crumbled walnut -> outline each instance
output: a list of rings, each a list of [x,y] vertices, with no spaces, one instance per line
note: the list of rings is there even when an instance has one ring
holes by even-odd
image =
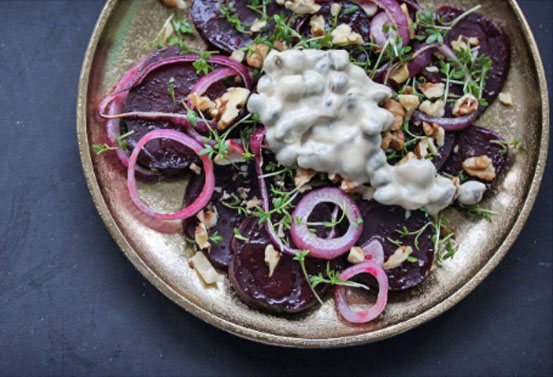
[[[262,202],[262,200],[258,199],[255,195],[254,197],[246,202],[246,207],[247,209],[251,209],[256,207],[260,205]]]
[[[200,222],[204,224],[207,229],[210,229],[216,226],[218,219],[218,215],[215,209],[213,207],[212,209],[206,210],[201,210],[196,216]]]
[[[477,99],[471,94],[467,94],[460,98],[456,101],[453,107],[453,115],[456,117],[460,117],[472,114],[474,112],[478,109],[479,104]]]
[[[285,43],[282,42],[278,40],[275,40],[274,43],[275,49],[276,49],[281,52],[287,50],[288,48]]]
[[[405,63],[391,75],[390,74],[390,78],[398,84],[401,84],[406,82],[409,78],[410,74],[407,63]]]
[[[417,159],[417,156],[412,152],[408,152],[401,160],[396,163],[396,165],[401,165],[407,162],[408,161],[415,159]]]
[[[487,181],[491,181],[495,178],[496,174],[492,161],[488,156],[484,155],[476,157],[471,157],[465,160],[462,165],[464,170],[470,175]]]
[[[339,175],[333,173],[329,173],[328,175],[328,179],[333,183],[335,184],[339,182],[340,182],[341,178]]]
[[[243,50],[239,49],[237,49],[232,52],[230,56],[230,59],[232,59],[241,63],[243,62],[245,56],[245,52]]]
[[[291,10],[295,13],[300,15],[305,14],[313,14],[319,11],[321,6],[315,3],[315,0],[285,0],[284,4],[286,8]]]
[[[399,95],[398,97],[399,103],[403,106],[406,111],[406,118],[410,118],[413,112],[419,107],[420,103],[420,102],[419,98],[415,95]]]
[[[191,163],[189,167],[194,173],[198,175],[201,174],[201,167],[195,164],[196,163]]]
[[[201,96],[194,92],[194,93],[189,94],[187,98],[191,102],[194,107],[195,108],[201,111],[204,111],[211,108],[215,106],[215,103],[212,101],[206,96]]]
[[[362,262],[365,260],[365,256],[362,248],[355,246],[351,247],[351,248],[347,258],[347,261],[353,264],[357,264]]]
[[[441,98],[444,94],[445,88],[445,84],[443,83],[434,83],[428,82],[426,83],[420,87],[421,92],[428,98],[430,99]]]
[[[313,37],[319,37],[324,36],[326,35],[325,30],[325,20],[323,16],[321,15],[315,15],[310,18],[311,33]]]
[[[236,190],[237,193],[240,199],[245,200],[249,199],[248,198],[248,193],[249,193],[251,189],[250,188],[238,187]]]
[[[431,139],[425,139],[420,141],[419,141],[414,150],[414,152],[417,156],[420,159],[424,159],[428,157],[428,140],[433,140]]]
[[[403,106],[398,102],[390,98],[384,105],[384,109],[385,108],[392,113],[394,117],[393,122],[389,129],[391,131],[396,131],[402,128],[406,112]]]
[[[196,226],[194,235],[195,237],[195,241],[199,249],[208,249],[212,246],[211,245],[209,241],[209,236],[207,230],[207,229],[204,223],[200,222],[201,223]]]
[[[186,4],[185,0],[160,0],[162,3],[169,7],[181,9],[186,9]]]
[[[217,127],[220,131],[226,128],[239,116],[239,108],[245,106],[250,93],[249,89],[238,87],[230,87],[223,96],[215,100],[215,106],[209,110],[210,115],[216,120],[219,120]]]
[[[331,15],[331,16],[336,17],[339,13],[341,8],[341,4],[339,3],[334,3],[336,2],[332,3],[330,11]]]
[[[214,284],[222,280],[222,276],[215,270],[205,255],[201,252],[197,252],[190,260],[189,265],[199,274],[203,281],[207,284]]]
[[[253,68],[260,69],[263,67],[264,60],[267,56],[269,52],[269,46],[262,44],[257,44],[252,46],[248,52],[247,56],[246,61],[249,66]]]
[[[341,181],[340,185],[340,189],[341,189],[345,192],[349,192],[357,188],[357,184],[356,184],[353,182],[345,179]]]
[[[434,102],[432,102],[428,100],[423,101],[423,102],[420,106],[420,110],[424,112],[424,113],[433,117],[436,117],[440,118],[444,116],[445,114],[445,102],[441,99],[438,100]]]
[[[467,39],[465,36],[461,35],[459,35],[458,39],[454,41],[451,42],[451,47],[455,50],[459,50],[463,51],[464,50],[466,51],[470,49],[468,44],[467,43]]]
[[[423,131],[426,136],[432,136],[434,132],[434,129],[432,125],[426,122],[423,122]]]
[[[510,107],[514,105],[514,102],[511,94],[507,92],[508,93],[501,92],[498,97],[500,102],[504,105]]]
[[[256,19],[252,24],[250,27],[250,29],[251,31],[256,33],[262,31],[267,26],[267,22],[259,19]]]
[[[412,246],[401,246],[395,250],[393,254],[386,260],[382,266],[383,270],[389,270],[397,267],[401,265],[409,256],[413,251]]]
[[[307,183],[316,175],[316,171],[315,171],[311,169],[297,168],[296,173],[294,180],[295,187],[303,186]]]
[[[468,39],[468,43],[472,46],[478,46],[480,43],[479,39],[476,37],[469,37]]]
[[[432,124],[435,126],[436,126],[433,136],[436,141],[438,147],[443,147],[445,143],[445,132],[444,128],[435,123]]]
[[[386,150],[387,150],[390,148],[390,144],[392,140],[392,132],[388,131],[387,131],[383,133],[382,132],[382,136],[381,149]]]
[[[363,39],[361,35],[353,31],[349,25],[345,24],[341,24],[335,28],[331,33],[333,38],[332,43],[335,45],[346,45],[359,44],[363,43]]]
[[[391,148],[399,151],[403,150],[404,146],[405,138],[403,131],[399,130],[400,131],[396,131],[392,132],[392,139],[390,143]]]
[[[264,263],[268,266],[269,270],[269,277],[273,277],[272,276],[276,267],[277,266],[280,259],[280,253],[276,250],[272,244],[270,244],[266,246],[265,251]]]

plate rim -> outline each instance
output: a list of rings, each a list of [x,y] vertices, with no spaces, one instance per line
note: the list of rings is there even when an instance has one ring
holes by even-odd
[[[243,338],[266,344],[292,347],[311,348],[330,348],[360,345],[385,339],[412,329],[440,315],[458,303],[478,286],[500,262],[514,243],[526,222],[536,199],[544,173],[548,153],[550,117],[548,90],[544,68],[537,44],[529,25],[516,0],[508,0],[508,4],[515,14],[522,29],[524,37],[530,48],[533,69],[538,79],[541,102],[541,139],[537,163],[527,196],[524,200],[519,214],[500,247],[487,262],[470,279],[442,301],[421,313],[407,320],[376,331],[354,335],[328,338],[305,338],[274,334],[260,331],[236,324],[212,313],[190,301],[176,291],[147,265],[126,239],[112,215],[102,194],[93,165],[90,145],[88,140],[87,107],[87,99],[90,72],[100,37],[108,20],[117,4],[123,0],[107,0],[90,38],[85,54],[79,79],[76,115],[76,128],[80,158],[87,185],[97,210],[109,232],[125,255],[138,271],[164,295],[181,307],[198,318],[218,328]]]

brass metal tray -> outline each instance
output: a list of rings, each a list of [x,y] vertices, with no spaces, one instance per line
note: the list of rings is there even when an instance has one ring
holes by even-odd
[[[124,72],[141,58],[153,51],[146,43],[154,38],[170,11],[157,0],[108,0],[93,33],[84,59],[78,92],[77,119],[78,142],[84,171],[92,197],[107,228],[124,253],[139,271],[165,295],[192,314],[224,330],[240,336],[265,343],[301,347],[333,347],[360,344],[379,340],[404,332],[433,318],[450,308],[468,294],[488,275],[504,256],[523,227],[535,200],[544,170],[549,136],[549,108],[545,76],[538,49],[529,27],[515,0],[444,0],[420,1],[425,5],[445,3],[467,7],[482,4],[482,12],[497,20],[505,27],[512,44],[513,58],[505,90],[512,92],[516,103],[513,108],[507,108],[496,102],[476,123],[498,131],[509,141],[521,136],[524,144],[530,147],[528,153],[509,156],[509,165],[497,184],[497,192],[483,205],[499,213],[492,222],[468,220],[453,211],[448,214],[457,230],[460,248],[454,259],[439,268],[421,285],[405,293],[392,295],[388,307],[377,321],[361,326],[348,325],[337,317],[332,299],[328,298],[323,306],[306,314],[286,317],[275,316],[250,309],[235,296],[227,280],[218,288],[206,288],[189,266],[182,236],[161,234],[146,227],[133,217],[133,209],[126,198],[126,174],[112,152],[97,156],[91,150],[91,144],[105,142],[105,129],[96,111],[99,101],[112,87]],[[182,194],[185,185],[164,184],[162,191],[144,189],[142,193],[151,204],[160,207],[172,205],[170,197],[160,191]],[[197,47],[203,47],[202,41],[190,41]]]

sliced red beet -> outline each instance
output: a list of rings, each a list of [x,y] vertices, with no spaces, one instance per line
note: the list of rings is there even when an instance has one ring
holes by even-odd
[[[509,39],[500,25],[491,19],[477,12],[470,14],[454,26],[447,36],[445,42],[449,45],[456,40],[462,35],[466,37],[476,37],[479,41],[479,54],[484,54],[492,59],[493,69],[488,73],[486,85],[483,96],[490,105],[502,90],[509,69],[511,56]],[[438,9],[437,13],[443,17],[445,22],[450,22],[466,11],[466,9],[450,6],[444,6]],[[479,110],[483,111],[484,107]]]
[[[191,11],[194,24],[202,37],[210,44],[216,48],[228,54],[235,50],[253,43],[256,34],[249,34],[239,32],[234,25],[221,15],[221,4],[227,8],[230,4],[236,11],[232,13],[243,23],[245,31],[249,31],[249,26],[262,16],[259,13],[249,8],[250,3],[246,0],[195,0]],[[271,2],[266,5],[267,16],[271,16],[282,12],[289,16],[291,12],[275,2]],[[273,27],[271,22],[267,28],[270,32]]]
[[[385,262],[394,252],[399,247],[392,243],[388,239],[400,241],[406,246],[411,246],[413,250],[411,256],[418,260],[414,262],[405,261],[399,266],[386,272],[389,279],[389,289],[393,291],[405,290],[421,283],[428,275],[434,259],[434,246],[432,241],[433,227],[429,225],[418,239],[418,250],[415,244],[415,236],[401,237],[397,230],[402,230],[404,226],[411,232],[419,230],[426,225],[429,221],[422,211],[412,211],[409,218],[405,220],[405,209],[395,206],[385,206],[375,202],[360,201],[358,205],[361,211],[363,219],[363,232],[356,245],[362,246],[377,238],[383,245]]]
[[[505,165],[506,159],[506,155],[501,155],[500,152],[503,148],[500,145],[490,142],[494,140],[505,141],[500,135],[493,131],[476,126],[472,126],[460,132],[457,138],[457,152],[452,153],[450,157],[443,167],[442,171],[453,176],[457,176],[463,169],[462,164],[467,158],[485,155],[491,159],[495,169],[497,178]],[[493,182],[484,182],[489,189],[493,184]],[[476,179],[472,177],[470,179]]]
[[[271,242],[264,226],[258,224],[258,217],[249,217],[239,228],[241,235],[249,239],[245,242],[235,238],[232,243],[234,255],[229,267],[229,277],[239,297],[250,306],[273,312],[281,312],[296,313],[307,309],[315,304],[316,300],[298,262],[288,255],[282,254],[272,276],[269,278],[269,267],[264,263],[265,249]],[[306,261],[306,268],[309,274],[317,274],[325,271],[327,261],[308,257]],[[319,295],[323,295],[328,289],[328,285],[320,284],[316,288]],[[339,271],[343,265],[338,261],[331,261],[332,268]]]
[[[329,2],[322,4],[318,12],[314,14],[315,15],[322,15],[325,20],[325,29],[330,28],[331,22],[334,18],[331,13],[332,4],[337,3],[341,4],[340,12],[338,16],[336,25],[345,24],[349,25],[353,31],[361,35],[365,41],[369,41],[370,23],[370,19],[362,8],[358,5],[349,1],[341,1],[337,2]],[[312,37],[310,23],[310,19],[313,15],[307,15],[298,19],[296,27],[303,36]],[[350,9],[355,8],[354,11]]]
[[[185,113],[185,110],[181,102],[200,77],[191,63],[179,63],[160,67],[152,72],[138,85],[130,90],[123,108],[123,112],[140,111],[154,111],[158,112]],[[138,161],[140,165],[150,169],[156,169],[164,175],[174,175],[184,172],[193,161],[200,166],[199,160],[191,150],[176,142],[160,139],[148,143],[139,156]],[[131,131],[135,132],[127,139],[130,151],[147,132],[156,129],[165,128],[181,130],[183,128],[166,121],[136,119],[138,118],[128,118],[121,122],[122,132]],[[145,66],[164,58],[178,55],[181,50],[176,46],[157,51],[149,58]],[[207,95],[213,99],[219,97],[226,91],[223,83],[216,83],[209,88]],[[171,78],[174,78],[174,92],[176,101],[174,102],[169,90]]]
[[[220,191],[214,191],[212,198],[208,207],[213,206],[217,212],[218,216],[217,225],[208,231],[211,236],[216,232],[224,239],[220,242],[216,243],[212,242],[212,246],[209,252],[205,254],[212,264],[218,268],[226,270],[232,257],[232,252],[230,244],[234,234],[234,228],[238,228],[245,218],[245,216],[239,214],[237,210],[227,207],[223,203],[233,203],[233,198],[222,199],[225,192],[229,195],[234,194],[239,196],[238,188],[244,188],[250,190],[247,194],[250,199],[255,197],[260,198],[259,191],[257,187],[255,171],[253,164],[247,165],[240,165],[249,167],[246,171],[239,171],[231,165],[221,166],[215,164],[215,171],[216,187],[220,188]],[[185,203],[190,203],[200,194],[204,181],[203,175],[194,175],[190,180],[185,193]],[[184,220],[184,230],[186,235],[190,238],[194,239],[194,232],[196,227],[199,223],[197,216]]]

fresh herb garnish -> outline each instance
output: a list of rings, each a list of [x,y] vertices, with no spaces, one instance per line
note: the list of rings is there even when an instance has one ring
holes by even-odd
[[[223,237],[219,235],[217,231],[215,231],[210,237],[209,235],[209,240],[217,244],[223,240]]]
[[[234,234],[234,237],[239,240],[241,240],[245,242],[249,242],[249,238],[242,236],[238,228],[234,228],[233,230]]]
[[[491,140],[490,143],[498,145],[502,147],[502,149],[498,152],[501,156],[505,155],[508,151],[509,147],[513,149],[515,152],[519,153],[523,153],[527,152],[527,148],[526,146],[521,144],[521,141],[519,137],[511,142],[506,142],[498,140]]]
[[[492,216],[496,214],[496,212],[483,208],[479,204],[467,205],[459,203],[459,206],[466,217],[473,219],[478,219],[482,218],[486,219],[490,224],[492,221]]]
[[[176,105],[176,101],[174,87],[175,80],[174,77],[171,77],[169,81],[169,84],[168,91],[172,98],[174,105]]]
[[[126,139],[127,138],[131,135],[136,131],[130,131],[113,139],[115,140],[116,146],[114,147],[107,144],[96,144],[92,145],[92,149],[96,152],[97,156],[107,151],[118,150],[123,150],[127,148],[128,147],[128,143]]]

